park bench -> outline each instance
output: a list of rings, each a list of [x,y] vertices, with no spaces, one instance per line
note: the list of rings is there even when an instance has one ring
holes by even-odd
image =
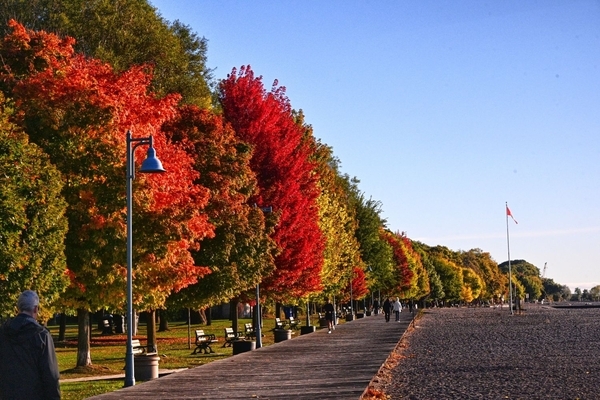
[[[287,321],[287,325],[288,325],[290,329],[299,329],[300,321],[297,320],[292,316],[291,315]]]
[[[105,317],[102,321],[102,327],[103,325],[102,334],[105,335],[113,334],[113,326],[112,321]]]
[[[284,329],[285,327],[285,323],[278,317],[276,317],[275,320],[275,325],[274,329]]]
[[[245,338],[249,340],[256,337],[256,334],[253,326],[252,323],[245,323]]]
[[[211,344],[218,342],[214,334],[205,334],[203,330],[199,329],[195,330],[196,340],[196,347],[192,354],[196,354],[203,350],[205,354],[212,353],[214,352],[211,347]]]
[[[248,340],[255,339],[256,337],[256,332],[252,323],[246,323],[244,324],[245,328],[245,339]],[[264,334],[261,333],[261,337],[264,337]]]
[[[141,345],[140,340],[138,339],[134,339],[133,338],[132,343],[133,354],[136,355],[146,354],[147,355],[155,355],[158,353],[154,352],[148,352],[147,350],[147,346]]]
[[[225,336],[224,335],[225,341],[222,347],[227,347],[227,346],[231,347],[234,341],[238,340],[241,335],[244,333],[240,332],[236,332],[232,329],[234,328],[224,328]]]

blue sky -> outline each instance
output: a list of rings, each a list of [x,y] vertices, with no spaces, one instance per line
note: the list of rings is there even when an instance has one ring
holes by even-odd
[[[256,75],[262,75],[268,89],[275,78],[285,87],[294,109],[302,109],[316,136],[332,147],[342,164],[342,172],[357,177],[366,196],[380,201],[389,228],[431,245],[443,245],[457,251],[478,248],[490,253],[497,262],[507,261],[506,201],[519,224],[509,221],[511,259],[525,259],[542,269],[547,262],[546,276],[570,287],[590,288],[600,283],[600,4],[599,0],[541,1],[242,1],[150,0],[167,21],[180,20],[209,41],[208,64],[217,79],[224,78],[234,66],[251,65]]]

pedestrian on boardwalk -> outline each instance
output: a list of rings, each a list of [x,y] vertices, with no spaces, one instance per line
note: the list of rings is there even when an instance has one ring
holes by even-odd
[[[16,317],[6,322],[0,329],[0,399],[60,399],[59,370],[53,340],[48,330],[36,322],[39,310],[39,298],[35,291],[25,290],[18,298],[17,306],[19,313]]]
[[[328,298],[327,302],[324,307],[325,317],[326,320],[328,324],[328,334],[331,334],[332,330],[335,329],[333,324],[334,318],[334,307],[330,300]]]
[[[383,304],[383,311],[384,311],[386,323],[390,321],[390,315],[392,307],[391,303],[389,298],[386,298]]]
[[[379,311],[379,304],[378,300],[374,300],[373,305],[373,309],[374,315],[378,315]]]
[[[400,321],[400,313],[402,309],[402,306],[400,302],[398,296],[394,302],[393,301],[392,308],[395,314],[395,321],[398,322]]]

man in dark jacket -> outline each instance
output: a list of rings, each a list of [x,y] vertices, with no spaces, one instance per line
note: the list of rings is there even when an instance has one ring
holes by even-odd
[[[53,341],[49,332],[36,321],[39,308],[39,298],[34,291],[26,290],[19,297],[17,305],[19,312],[17,316],[3,325],[0,330],[0,399],[60,399],[59,372]]]
[[[390,321],[390,315],[392,306],[389,298],[386,298],[383,304],[383,309],[385,316],[386,323]]]

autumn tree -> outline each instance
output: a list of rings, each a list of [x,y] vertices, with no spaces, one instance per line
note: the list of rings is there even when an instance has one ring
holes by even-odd
[[[0,259],[0,315],[14,315],[17,298],[24,289],[31,289],[37,291],[47,318],[51,315],[50,306],[64,290],[68,284],[64,248],[64,240],[67,230],[67,221],[65,216],[66,203],[61,195],[62,185],[60,173],[38,146],[29,142],[28,138],[19,128],[9,121],[9,117],[12,113],[11,106],[0,92],[0,169],[3,173],[0,177],[0,185],[2,189],[0,196]]]
[[[372,290],[379,289],[386,291],[391,290],[397,287],[397,277],[393,255],[393,247],[387,242],[382,234],[386,226],[386,220],[381,217],[382,210],[380,202],[372,199],[373,198],[366,199],[364,195],[358,188],[358,179],[353,179],[346,182],[349,182],[348,193],[349,203],[353,210],[357,222],[354,234],[359,244],[359,250],[362,262],[360,266],[364,269],[370,270],[369,275],[373,282]]]
[[[540,276],[540,271],[538,267],[524,260],[511,260],[511,270],[513,278],[517,280],[523,286],[524,294],[529,294],[532,299],[537,299],[541,297],[544,285]],[[508,275],[508,261],[499,264],[499,269]]]
[[[460,251],[456,253],[458,259],[463,267],[471,269],[481,277],[481,282],[483,285],[479,298],[483,300],[490,300],[493,298],[499,298],[504,291],[507,284],[507,277],[498,266],[489,253],[485,252],[480,249],[472,249],[468,251]]]
[[[483,281],[479,275],[472,269],[468,268],[462,268],[462,277],[463,279],[461,291],[461,300],[466,303],[470,303],[481,295],[481,291],[484,289]]]
[[[260,207],[271,207],[278,218],[273,237],[280,251],[275,260],[276,270],[262,281],[262,288],[277,300],[297,298],[321,289],[320,275],[323,263],[324,238],[319,228],[317,199],[318,195],[317,177],[310,156],[310,143],[305,139],[302,127],[296,124],[290,102],[285,93],[285,88],[274,84],[269,93],[264,88],[261,77],[256,77],[249,66],[231,72],[219,85],[219,96],[225,120],[229,122],[240,139],[252,146],[251,169],[256,173],[258,192],[249,199]]]
[[[134,221],[136,240],[134,259],[134,301],[138,309],[151,310],[161,306],[172,291],[178,291],[207,273],[207,269],[196,266],[190,252],[201,238],[212,235],[212,227],[202,212],[208,198],[207,190],[193,182],[197,175],[192,167],[193,161],[179,146],[168,142],[158,127],[174,114],[178,96],[171,96],[158,100],[148,90],[150,78],[141,66],[116,75],[108,64],[74,54],[73,40],[41,32],[28,31],[16,23],[11,23],[13,33],[5,37],[0,48],[0,54],[6,62],[0,71],[0,88],[14,98],[18,112],[15,119],[33,141],[42,148],[61,172],[64,180],[63,195],[68,203],[67,215],[69,226],[66,242],[67,267],[71,283],[62,302],[78,310],[80,328],[77,366],[90,365],[87,318],[89,311],[105,307],[123,309],[126,272],[125,258],[125,200],[123,176],[126,153],[124,133],[130,128],[136,136],[154,135],[154,142],[169,173],[157,176],[138,175],[134,182]]]
[[[149,65],[153,67],[153,75],[150,88],[160,97],[173,93],[181,94],[184,102],[207,108],[211,103],[210,83],[212,79],[211,70],[206,66],[207,40],[199,37],[187,26],[178,21],[169,22],[162,18],[155,7],[146,0],[113,0],[109,1],[95,0],[0,0],[0,22],[3,34],[8,33],[7,23],[11,19],[15,19],[31,30],[43,30],[63,36],[70,36],[76,39],[75,51],[109,63],[116,72],[122,72],[136,65]]]
[[[441,280],[433,264],[430,259],[428,251],[427,251],[429,247],[418,241],[412,241],[413,247],[420,257],[429,282],[429,292],[426,301],[432,300],[437,306],[438,301],[445,298],[444,288]]]
[[[197,183],[209,189],[210,196],[205,211],[214,227],[215,236],[202,240],[199,250],[192,252],[197,265],[207,265],[211,273],[176,294],[172,300],[187,307],[201,308],[226,302],[255,286],[263,276],[269,275],[274,269],[274,251],[276,246],[267,233],[272,233],[276,220],[265,215],[261,210],[250,203],[249,198],[256,194],[256,178],[250,167],[251,147],[238,139],[232,128],[224,122],[221,116],[194,106],[184,106],[178,112],[177,117],[162,126],[171,142],[180,144],[194,160],[194,169],[198,172]]]
[[[395,273],[395,280],[394,291],[400,292],[402,297],[413,300],[422,298],[430,292],[428,276],[423,266],[419,253],[413,249],[412,242],[404,233],[393,233],[387,230],[383,230],[381,234],[383,238],[387,241],[392,248],[394,253]]]
[[[323,288],[321,295],[327,298],[341,298],[343,292],[348,290],[348,276],[354,266],[362,264],[358,242],[354,233],[358,227],[354,212],[349,201],[347,188],[349,187],[346,176],[342,175],[339,169],[339,160],[334,157],[332,148],[314,137],[311,126],[305,123],[303,114],[300,110],[295,115],[297,123],[305,129],[305,137],[312,142],[312,160],[315,164],[317,173],[320,178],[318,182],[319,194],[317,201],[319,213],[319,227],[325,239],[324,259],[321,277]],[[361,285],[365,284],[366,280],[362,278]]]
[[[451,250],[443,246],[437,246],[433,247],[430,247],[428,253],[429,259],[434,266],[435,270],[441,281],[444,289],[443,290],[445,295],[444,299],[450,301],[458,301],[461,299],[463,291],[463,269],[454,260],[455,256]]]

